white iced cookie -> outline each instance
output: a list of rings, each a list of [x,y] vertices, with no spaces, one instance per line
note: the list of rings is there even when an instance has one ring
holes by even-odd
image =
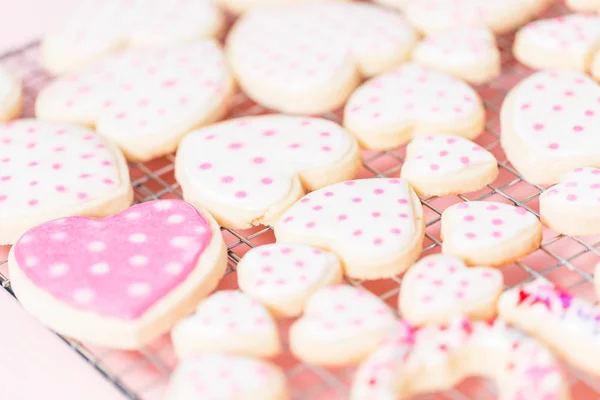
[[[358,279],[375,279],[394,276],[403,272],[417,259],[421,251],[424,234],[424,223],[422,206],[417,196],[405,180],[397,179],[374,178],[342,182],[313,192],[305,196],[285,212],[274,227],[276,238],[279,243],[300,243],[319,247],[337,254],[341,258],[346,275]]]
[[[22,119],[0,125],[0,245],[14,243],[27,230],[41,223],[62,217],[77,215],[100,217],[111,215],[127,208],[134,201],[127,165],[122,154],[116,146],[91,130],[74,125]]]
[[[451,30],[435,33],[427,37],[416,46],[412,55],[413,61],[424,66],[449,74],[473,84],[481,84],[491,80],[499,75],[501,70],[500,53],[496,45],[494,34],[488,29],[484,27],[460,27]]]
[[[565,0],[566,5],[571,9],[575,11],[584,12],[593,12],[600,11],[600,0]]]
[[[522,28],[516,35],[513,47],[514,56],[523,64],[534,69],[570,69],[585,72],[590,69],[593,57],[600,45],[600,17],[587,14],[574,14],[548,19],[535,21]]]
[[[498,304],[498,310],[501,317],[518,328],[525,331],[545,343],[558,354],[569,362],[589,373],[596,375],[600,374],[600,366],[597,361],[600,356],[600,342],[598,334],[600,330],[600,310],[597,306],[582,299],[574,297],[541,278],[534,281],[507,291],[501,297]]]
[[[492,154],[479,145],[459,136],[446,134],[437,134],[433,135],[418,136],[411,141],[406,149],[406,156],[401,172],[401,177],[407,180],[419,196],[439,196],[471,192],[477,190],[494,181],[498,173],[497,161]]]
[[[392,11],[365,3],[330,3],[281,6],[254,10],[244,15],[236,24],[228,37],[227,48],[230,64],[241,87],[248,96],[265,107],[289,113],[320,114],[341,106],[363,77],[371,76],[393,68],[407,59],[417,39],[415,31],[402,16]]]
[[[559,362],[550,351],[534,339],[526,337],[508,327],[499,319],[490,324],[483,322],[473,322],[463,318],[457,318],[447,325],[428,325],[416,331],[404,322],[398,322],[380,346],[358,369],[353,382],[350,400],[379,400],[406,399],[416,395],[450,389],[468,376],[483,376],[492,379],[499,391],[498,398],[505,400],[525,399],[530,400],[569,400],[569,386],[561,370]]]
[[[284,373],[280,368],[266,361],[240,356],[213,353],[183,360],[172,375],[166,399],[171,400],[224,399],[241,400],[245,399],[278,400],[286,400],[290,398]]]
[[[568,235],[600,235],[600,169],[585,167],[579,167],[561,177],[560,183],[547,189],[540,197],[540,213],[541,221],[555,232]]]
[[[221,13],[211,0],[105,0],[101,1],[85,0],[79,2],[43,39],[41,45],[41,61],[45,68],[56,74],[70,72],[85,66],[117,50],[127,47],[166,47],[215,36],[222,30],[224,22]]]
[[[220,290],[204,300],[197,306],[195,314],[179,322],[172,331],[171,335],[174,347],[179,359],[191,357],[213,352],[219,352],[256,357],[272,357],[278,354],[281,349],[278,331],[273,319],[263,305],[239,291],[233,290]]]
[[[500,0],[492,1],[470,0],[408,0],[405,10],[407,17],[418,30],[427,34],[460,27],[484,26],[490,29],[495,33],[500,34],[509,32],[529,21],[535,14],[546,8],[549,0]]]
[[[8,121],[18,116],[21,112],[22,100],[22,96],[21,83],[5,68],[0,65],[0,122]]]
[[[542,226],[536,216],[530,213],[526,209],[503,203],[482,201],[469,201],[455,204],[444,211],[441,220],[442,251],[447,254],[455,255],[463,259],[467,265],[483,265],[498,266],[511,262],[528,254],[534,250],[540,245],[542,237]]]
[[[289,334],[291,352],[299,359],[305,362],[321,365],[338,366],[358,363],[373,351],[396,321],[394,313],[384,302],[368,291],[347,285],[336,285],[320,289],[310,297],[304,310],[304,314],[291,326]]]
[[[445,323],[455,316],[464,315],[470,318],[488,320],[496,315],[496,303],[503,289],[503,277],[501,272],[496,269],[488,267],[477,267],[467,268],[460,258],[448,255],[439,254],[429,256],[422,259],[409,269],[403,278],[399,299],[399,307],[401,315],[410,325],[421,325],[431,323]]]
[[[451,133],[472,139],[480,134],[485,124],[485,112],[479,96],[469,85],[458,79],[442,73],[431,70],[410,62],[394,70],[378,76],[366,82],[353,93],[344,109],[344,127],[351,133],[355,135],[363,147],[378,150],[394,148],[404,144],[419,135],[441,132]]]
[[[254,248],[247,252],[238,264],[236,270],[240,289],[249,296],[259,301],[277,316],[286,317],[294,317],[301,314],[309,297],[316,291],[325,286],[340,283],[342,279],[342,270],[339,258],[334,254],[310,246],[295,244],[269,244]]]
[[[177,153],[175,172],[186,200],[208,209],[223,226],[241,229],[261,224],[271,224],[288,208],[307,192],[344,180],[353,178],[361,167],[359,148],[354,138],[334,122],[316,118],[269,115],[230,120],[188,134],[182,141]]]
[[[92,66],[57,79],[41,91],[36,103],[36,116],[40,119],[71,122],[95,126],[98,131],[118,144],[129,159],[142,161],[173,152],[184,135],[194,128],[211,123],[220,118],[227,110],[228,102],[233,90],[233,82],[225,64],[224,56],[218,44],[212,40],[204,40],[193,43],[164,49],[128,50],[109,57]]]
[[[600,167],[600,104],[597,100],[600,96],[600,89],[596,83],[587,76],[577,72],[565,71],[542,71],[532,75],[521,82],[509,92],[503,103],[501,113],[501,143],[508,159],[527,181],[538,184],[557,183],[561,175],[577,167],[586,166]]]
[[[216,0],[220,5],[232,14],[241,14],[259,7],[272,6],[280,6],[301,4],[324,3],[338,1],[350,1],[348,0]]]

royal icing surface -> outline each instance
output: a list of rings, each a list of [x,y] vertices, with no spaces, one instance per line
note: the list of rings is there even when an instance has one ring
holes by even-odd
[[[499,397],[505,399],[525,400],[565,399],[565,385],[559,363],[547,349],[534,340],[520,336],[517,332],[508,328],[500,320],[490,324],[479,322],[472,322],[467,319],[457,318],[448,325],[431,325],[415,330],[403,322],[399,322],[382,344],[359,368],[354,381],[351,396],[352,400],[385,399],[404,399],[417,394],[451,387],[470,375],[483,375],[494,379],[500,391]],[[487,357],[472,356],[483,351]]]
[[[453,247],[464,250],[476,249],[480,246],[495,246],[517,237],[523,232],[533,228],[539,223],[538,219],[524,208],[502,203],[482,201],[471,201],[456,204],[446,209],[443,214],[443,236],[444,242],[451,242]],[[444,229],[444,224],[448,224],[449,228]]]
[[[289,196],[294,179],[314,168],[325,168],[350,156],[352,151],[357,151],[355,140],[337,124],[323,119],[276,115],[245,118],[227,121],[193,132],[182,141],[178,151],[178,165],[182,165],[186,180],[207,199],[216,204],[229,204],[264,214],[273,206]]]
[[[422,207],[420,203],[414,202],[409,186],[405,180],[397,179],[374,178],[341,182],[310,193],[305,196],[283,214],[275,228],[277,238],[298,237],[319,246],[327,245],[346,263],[370,261],[388,258],[405,250],[416,240],[416,236],[421,230],[418,224],[422,223]]]
[[[190,205],[179,200],[157,200],[136,205],[117,215],[101,219],[70,217],[48,222],[29,230],[14,246],[14,255],[21,271],[37,288],[46,292],[64,304],[82,311],[92,312],[102,316],[131,320],[142,316],[148,309],[183,282],[195,268],[203,252],[211,241],[213,235],[209,222]]]
[[[477,166],[495,164],[496,160],[492,154],[477,144],[460,136],[440,134],[436,135],[416,136],[408,146],[406,159],[402,169],[402,175],[408,177],[416,179],[438,179],[444,175],[455,174]]]
[[[115,150],[103,137],[88,129],[73,125],[32,120],[18,120],[0,125],[0,218],[40,215],[48,215],[90,202],[108,198],[122,185],[122,161],[115,156]]]
[[[503,288],[503,277],[501,272],[496,269],[488,267],[477,267],[467,268],[460,258],[447,255],[432,255],[421,260],[411,267],[404,276],[400,296],[400,306],[402,315],[412,324],[417,324],[439,322],[440,317],[449,319],[457,315],[468,315],[475,311],[480,311],[481,304],[492,306],[494,299],[498,297]]]
[[[96,124],[98,131],[112,138],[118,143],[132,151],[136,150],[131,140],[151,140],[157,148],[197,125],[211,119],[215,109],[219,107],[230,90],[231,82],[222,53],[217,43],[211,40],[207,40],[165,49],[123,51],[81,71],[59,78],[42,91],[35,107],[38,117]]]
[[[546,206],[552,206],[559,207],[562,205],[596,207],[600,206],[600,169],[585,167],[580,167],[562,176],[559,184],[553,186],[544,192],[540,197],[540,203],[544,202]]]

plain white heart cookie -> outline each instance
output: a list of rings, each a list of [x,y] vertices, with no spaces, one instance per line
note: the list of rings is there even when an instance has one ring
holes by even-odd
[[[542,279],[537,279],[524,285],[516,287],[504,293],[499,300],[498,309],[500,316],[508,322],[542,341],[562,357],[579,368],[594,375],[600,374],[600,366],[598,362],[600,355],[600,340],[598,334],[600,330],[600,308],[596,305],[574,296],[562,290],[551,283]]]
[[[248,228],[254,225],[273,223],[288,208],[305,193],[340,181],[353,178],[361,167],[359,149],[355,139],[334,122],[316,118],[269,115],[230,120],[190,133],[183,139],[178,151],[175,165],[177,181],[181,184],[185,199],[209,210],[222,225],[239,229]]]
[[[128,207],[134,199],[126,161],[118,148],[103,137],[88,129],[74,125],[25,119],[0,125],[0,245],[15,243],[23,233],[34,226],[57,218],[75,215],[102,217],[116,213]]]
[[[269,244],[250,249],[239,262],[236,268],[239,288],[249,296],[259,301],[277,316],[288,317],[294,317],[301,314],[308,298],[317,290],[327,285],[340,283],[342,279],[342,270],[339,258],[334,254],[309,246],[297,244]]]
[[[600,89],[596,83],[584,74],[568,71],[542,71],[532,75],[521,82],[509,92],[503,103],[501,111],[501,143],[508,159],[529,183],[542,184],[558,183],[561,175],[578,167],[587,166],[600,167]]]
[[[53,74],[61,74],[74,71],[124,47],[167,47],[215,36],[221,31],[224,25],[224,18],[212,0],[112,0],[85,0],[79,2],[43,39],[41,45],[41,64]]]
[[[488,29],[484,27],[460,27],[453,29],[435,33],[427,37],[416,46],[412,55],[412,60],[417,63],[426,67],[446,73],[473,84],[481,84],[491,80],[498,76],[501,70],[500,53],[496,45],[494,34]]]
[[[255,357],[272,357],[278,354],[281,349],[278,331],[273,319],[263,305],[239,291],[233,290],[221,290],[208,297],[197,306],[195,314],[179,322],[172,331],[171,335],[174,347],[179,359],[183,359],[213,352],[220,352]]]
[[[458,79],[442,73],[431,70],[413,63],[408,63],[394,70],[378,76],[366,82],[353,93],[344,109],[344,127],[357,138],[364,148],[381,150],[393,148],[404,144],[419,135],[441,132],[452,133],[472,139],[480,134],[485,124],[485,112],[479,96],[469,85]]]
[[[410,398],[415,395],[435,392],[449,389],[471,376],[482,376],[492,379],[499,391],[498,398],[505,400],[569,400],[569,385],[562,372],[560,364],[551,352],[537,341],[507,327],[500,319],[492,322],[473,322],[465,318],[455,318],[448,324],[439,325],[431,324],[417,330],[403,322],[397,323],[376,351],[360,365],[354,379],[351,390],[350,400],[398,400]]]
[[[447,254],[455,255],[463,259],[467,265],[482,265],[499,266],[513,261],[528,254],[540,245],[542,237],[542,225],[536,217],[523,208],[504,203],[481,201],[469,201],[455,204],[444,211],[441,220],[442,251]]]
[[[224,399],[248,400],[252,399],[269,400],[286,400],[290,398],[284,373],[280,368],[268,362],[247,357],[214,353],[183,360],[172,374],[166,399],[171,400]]]
[[[18,116],[21,111],[22,103],[22,94],[21,83],[5,68],[0,65],[0,122],[8,121]]]
[[[223,54],[218,44],[212,40],[205,40],[163,49],[130,50],[115,54],[92,66],[57,79],[41,91],[36,102],[36,116],[40,119],[71,122],[95,126],[98,131],[119,145],[128,159],[142,161],[173,152],[183,136],[191,130],[219,119],[227,110],[228,102],[233,90],[233,82],[227,68]]]
[[[334,285],[319,290],[311,296],[306,305],[303,315],[291,326],[289,334],[291,352],[302,361],[320,365],[337,366],[358,363],[373,351],[396,321],[393,311],[380,299],[366,290],[346,285]]]
[[[412,325],[421,325],[431,323],[447,323],[452,318],[460,315],[464,315],[472,319],[480,319],[485,320],[493,318],[496,314],[496,303],[503,289],[503,274],[496,269],[488,267],[475,267],[467,268],[461,259],[452,255],[439,254],[429,256],[422,259],[409,269],[403,278],[399,299],[399,308],[402,318]]]
[[[405,61],[417,40],[416,33],[403,17],[392,11],[365,3],[332,3],[320,4],[291,5],[254,10],[244,15],[236,24],[228,36],[227,50],[231,67],[243,91],[256,102],[266,107],[288,113],[318,114],[333,110],[342,105],[350,94],[359,83],[362,76],[371,76],[390,69]]]
[[[600,234],[600,169],[585,167],[579,167],[561,177],[560,183],[547,189],[540,197],[540,217],[542,222],[557,233],[568,235],[595,235]]]
[[[399,179],[374,178],[342,182],[313,192],[305,196],[285,212],[274,227],[277,243],[300,243],[319,247],[337,254],[342,261],[346,276],[358,279],[375,279],[394,276],[406,270],[418,257],[421,251],[424,232],[423,208],[417,196],[405,180]]]
[[[600,17],[588,14],[573,14],[549,19],[535,21],[520,29],[515,38],[513,46],[513,52],[518,61],[529,67],[537,69],[571,69],[586,73],[590,68],[593,56],[600,46]]]
[[[492,183],[498,174],[497,160],[490,152],[467,139],[455,135],[443,134],[418,136],[409,143],[406,149],[406,155],[401,172],[401,177],[407,180],[418,195],[426,197],[465,193],[478,190],[488,184]]]

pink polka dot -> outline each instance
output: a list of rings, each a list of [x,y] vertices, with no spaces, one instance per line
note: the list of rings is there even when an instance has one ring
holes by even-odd
[[[274,130],[267,130],[263,132],[262,131],[262,136],[269,137],[276,135],[277,132]]]
[[[358,229],[360,230],[356,230],[352,232],[353,236],[361,236],[363,232],[361,231],[363,230]]]
[[[7,199],[7,195],[0,195],[0,203],[5,201]]]
[[[464,157],[460,157],[460,162],[465,165],[467,165],[471,162],[470,161],[469,157],[463,156]]]
[[[474,221],[475,219],[476,218],[472,215],[467,215],[463,217],[463,220],[470,222]]]
[[[349,217],[345,214],[341,214],[337,216],[337,219],[340,221],[346,220]]]
[[[206,170],[210,169],[212,168],[212,164],[207,162],[206,163],[202,163],[199,165],[199,169]]]
[[[38,181],[30,181],[29,184],[29,186],[36,186],[38,183]]]
[[[576,126],[572,126],[574,127],[572,128],[574,132],[578,132],[578,133],[583,131],[585,129],[581,126],[577,125]]]
[[[448,155],[449,154],[448,151],[444,150],[443,150],[439,152],[439,156],[442,157],[444,157]]]
[[[329,197],[333,196],[334,194],[333,192],[327,191],[329,192],[326,192],[325,191],[324,196]]]
[[[77,198],[82,199],[84,199],[88,197],[88,194],[83,192],[79,192],[77,195]]]
[[[591,173],[595,175],[596,175],[600,174],[600,169],[594,169],[590,171],[592,172]]]
[[[371,213],[372,217],[377,218],[381,216],[381,213],[379,212],[373,212]]]
[[[501,219],[494,219],[491,221],[493,225],[501,225],[505,222]]]
[[[517,214],[521,215],[525,215],[527,214],[527,210],[525,208],[521,207],[516,207],[515,210]]]
[[[378,189],[374,189],[373,193],[377,195],[379,195],[385,192],[384,191],[384,190],[380,188],[376,188]]]
[[[221,183],[223,183],[225,184],[233,182],[234,178],[231,176],[223,176],[221,179]]]
[[[496,205],[492,204],[489,205],[485,208],[490,211],[494,211],[499,209],[500,208]]]
[[[36,199],[31,199],[33,200],[29,200],[28,203],[29,206],[35,206],[39,204],[39,201]]]
[[[243,147],[243,145],[242,143],[234,142],[235,143],[230,143],[228,146],[228,148],[234,150],[239,149]]]
[[[497,239],[502,237],[502,232],[498,231],[493,231],[492,233],[492,237],[493,237]]]
[[[313,206],[312,209],[314,211],[319,211],[324,208],[320,205],[315,205],[317,206]]]
[[[291,222],[294,218],[292,216],[288,216],[284,218],[283,221],[285,223]]]
[[[470,206],[467,203],[463,202],[464,203],[459,203],[457,207],[457,208],[462,209],[467,208]]]
[[[80,179],[85,179],[91,177],[91,174],[85,173],[81,174],[79,176]]]
[[[245,198],[247,197],[247,193],[244,191],[238,191],[235,193],[235,197],[237,198],[241,198],[239,199]]]
[[[261,164],[265,162],[265,158],[263,157],[256,157],[251,161],[256,164]]]
[[[383,242],[384,241],[380,238],[376,238],[373,240],[373,244],[376,246],[380,246]]]
[[[0,176],[0,181],[4,181],[3,182],[11,180],[12,177],[10,176],[2,176],[1,178]]]
[[[466,234],[465,232],[465,237],[469,239],[472,239],[476,237],[476,234],[475,234],[471,232],[467,232]]]
[[[57,170],[62,168],[62,165],[60,163],[56,163],[52,165],[52,169]]]
[[[577,187],[577,182],[568,182],[567,184],[566,182],[566,187]]]
[[[107,178],[102,180],[102,183],[109,185],[111,185],[115,183],[114,180]]]
[[[345,180],[344,185],[349,186],[351,186],[355,184],[357,182],[353,181],[346,181]]]
[[[59,192],[66,192],[66,190],[67,190],[65,186],[61,185],[57,185],[55,188],[56,191]]]
[[[358,203],[362,202],[362,199],[358,197],[356,197],[352,199],[352,202],[357,203]]]
[[[310,229],[310,228],[314,228],[316,226],[316,222],[315,221],[311,221],[307,223],[306,222],[306,227]]]
[[[292,149],[296,149],[300,147],[301,145],[298,143],[293,143],[288,146],[288,147]]]
[[[595,184],[591,184],[590,187],[592,189],[600,189],[600,183],[593,183]]]
[[[261,183],[265,185],[269,185],[272,184],[273,181],[272,178],[267,177],[262,179],[261,178]]]
[[[111,166],[112,164],[112,162],[108,160],[106,160],[101,163],[104,166]]]
[[[573,202],[577,200],[578,198],[577,196],[573,194],[568,194],[570,195],[567,195],[566,199],[569,201]]]
[[[393,228],[389,231],[393,234],[397,234],[395,235],[401,234],[401,229],[397,228]]]
[[[311,198],[305,197],[301,199],[300,202],[303,203],[307,203],[311,200],[309,199]]]
[[[544,129],[544,124],[539,123],[535,123],[533,126],[533,128],[535,131],[539,131]]]
[[[553,111],[560,111],[564,108],[560,105],[554,105],[552,108]]]
[[[589,117],[593,117],[595,114],[595,112],[591,110],[586,110],[584,113],[585,116]]]
[[[447,138],[446,141],[446,143],[451,144],[452,144],[456,143],[456,139],[454,138]]]
[[[435,171],[439,170],[440,166],[437,164],[431,164],[430,167],[431,170]]]
[[[398,213],[398,217],[403,218],[408,218],[408,214],[404,213],[400,213],[399,215]]]
[[[320,135],[322,137],[329,137],[330,135],[330,133],[328,132],[321,132]]]
[[[332,150],[330,146],[322,146],[321,149],[323,151],[328,152]]]
[[[408,200],[406,199],[399,199],[396,201],[400,204],[408,204]]]

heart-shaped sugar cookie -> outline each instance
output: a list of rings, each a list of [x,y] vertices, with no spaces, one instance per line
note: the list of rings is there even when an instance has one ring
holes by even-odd
[[[176,161],[176,177],[182,188],[185,199],[209,210],[221,225],[241,229],[260,224],[269,224],[275,220],[308,190],[313,190],[354,177],[360,168],[360,154],[356,141],[336,123],[318,118],[293,117],[280,115],[269,115],[231,120],[210,126],[192,133],[184,138],[178,150]]]
[[[416,260],[421,250],[424,233],[423,208],[418,198],[405,180],[397,179],[374,178],[342,182],[313,192],[305,196],[285,212],[274,227],[275,233],[278,243],[300,243],[319,247],[337,254],[342,261],[346,275],[358,279],[375,279],[394,276],[402,272]]]
[[[419,136],[412,140],[407,147],[405,161],[402,167],[401,176],[409,182],[419,196],[442,196],[444,195],[464,193],[477,190],[492,182],[498,174],[497,161],[492,154],[480,146],[467,139],[454,135],[437,134],[433,135]]]
[[[98,131],[118,144],[129,159],[142,161],[174,151],[182,137],[192,129],[212,122],[220,118],[227,111],[227,103],[233,89],[233,83],[219,45],[214,40],[204,40],[162,49],[139,49],[123,51],[86,68],[59,78],[43,89],[36,100],[36,116],[41,119],[73,122],[88,125],[95,125]]]
[[[172,340],[177,354],[180,359],[196,356],[212,352],[220,352],[257,357],[271,357],[279,353],[281,346],[277,329],[272,318],[262,304],[248,297],[240,291],[232,290],[223,290],[215,293],[200,303],[197,308],[195,314],[178,323],[172,331]]]
[[[238,264],[236,269],[240,289],[249,296],[261,302],[277,316],[293,317],[301,314],[307,300],[315,291],[324,286],[342,282],[342,270],[339,258],[334,254],[309,246],[297,244],[269,244],[254,248],[247,252]]]
[[[529,67],[539,69],[571,69],[585,72],[589,70],[593,56],[600,45],[600,17],[589,14],[573,14],[554,18],[534,21],[523,28],[517,33],[513,47],[513,52],[516,58],[523,64]]]
[[[443,241],[442,252],[457,256],[463,259],[467,265],[484,265],[499,266],[515,260],[528,254],[540,245],[542,236],[542,226],[538,219],[524,208],[502,203],[482,201],[471,201],[458,203],[446,209],[442,215],[441,237]]]
[[[235,399],[287,400],[289,396],[285,377],[281,369],[268,362],[240,356],[228,355],[215,353],[191,358],[182,361],[172,375],[167,396],[167,400]]]
[[[371,149],[387,149],[399,146],[419,135],[441,132],[453,133],[471,139],[481,134],[485,121],[484,110],[478,95],[470,86],[458,79],[442,73],[433,71],[413,63],[408,63],[396,69],[378,76],[366,82],[354,92],[345,106],[344,115],[344,127],[358,139],[362,146]]]
[[[585,167],[579,167],[568,173],[561,176],[560,183],[549,188],[540,197],[540,213],[541,221],[557,233],[572,235],[600,235],[600,169]]]
[[[0,67],[0,122],[11,120],[17,116],[21,111],[22,97],[21,84],[8,70],[1,66]]]
[[[69,217],[45,223],[29,230],[11,249],[8,266],[13,290],[24,307],[41,321],[57,332],[76,339],[108,347],[123,348],[140,348],[171,328],[176,321],[190,312],[200,300],[215,288],[226,268],[226,249],[217,224],[208,214],[200,212],[181,200],[157,200],[134,206],[116,215],[102,219],[79,217]]]
[[[502,129],[501,142],[508,159],[527,181],[538,184],[548,184],[558,182],[561,175],[577,167],[586,166],[600,167],[600,89],[596,83],[587,76],[577,72],[563,71],[543,71],[534,74],[519,83],[508,95],[504,101],[501,112],[501,125]]]
[[[439,254],[426,257],[422,259],[409,269],[403,278],[399,301],[399,307],[402,317],[413,325],[422,325],[428,323],[445,323],[457,315],[465,315],[473,319],[489,319],[496,315],[496,302],[503,289],[503,278],[502,273],[495,269],[487,267],[477,267],[467,268],[459,257]]]
[[[17,120],[0,126],[0,244],[13,244],[29,228],[52,219],[74,215],[83,215],[102,217],[116,213],[128,207],[134,199],[125,160],[118,148],[101,136],[88,129],[73,125],[32,120]]]
[[[290,349],[296,357],[306,362],[322,365],[334,366],[358,363],[374,350],[396,320],[393,311],[381,300],[371,293],[365,290],[346,285],[334,285],[319,290],[312,295],[306,305],[303,316],[298,319],[290,328]]]

